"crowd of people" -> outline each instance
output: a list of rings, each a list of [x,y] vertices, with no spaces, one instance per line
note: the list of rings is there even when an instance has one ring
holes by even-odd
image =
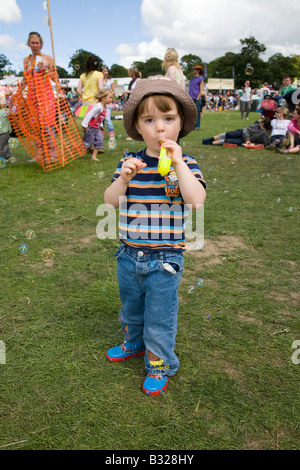
[[[189,81],[188,89],[183,71],[180,65],[177,51],[172,48],[167,48],[162,65],[162,73],[168,78],[177,82],[182,90],[186,90],[195,103],[197,110],[197,118],[195,123],[194,130],[199,132],[204,110],[209,111],[240,110],[241,120],[249,120],[249,111],[257,111],[261,113],[261,118],[256,122],[245,128],[232,130],[215,136],[203,139],[202,144],[209,145],[239,146],[274,149],[280,152],[294,152],[299,151],[299,108],[292,98],[296,88],[292,83],[291,77],[287,76],[283,77],[281,88],[277,92],[267,83],[263,83],[259,89],[252,90],[250,80],[246,80],[241,90],[230,90],[226,92],[210,91],[206,88],[203,67],[199,64],[195,65],[193,69],[194,77]],[[128,75],[131,79],[129,86],[120,96],[115,96],[115,84],[110,75],[110,70],[106,65],[102,67],[98,56],[90,55],[86,62],[84,71],[80,76],[77,90],[66,90],[66,96],[73,114],[79,115],[82,107],[86,108],[84,119],[82,126],[85,134],[83,141],[87,150],[92,149],[92,160],[99,161],[96,156],[98,152],[102,153],[104,149],[105,126],[109,135],[109,141],[113,142],[115,138],[114,127],[111,116],[111,110],[122,111],[124,107],[142,76],[137,67],[133,67],[128,70]],[[24,75],[21,86],[26,87],[26,75],[34,70],[54,71],[54,63],[52,57],[42,53],[43,40],[39,33],[33,32],[29,34],[27,45],[31,50],[31,54],[24,59]],[[1,119],[0,136],[0,145],[1,155],[7,159],[11,157],[8,142],[11,129],[5,113],[6,104],[11,92],[8,88],[1,88],[0,93],[0,115]],[[277,107],[272,117],[260,107],[266,97],[271,96]],[[97,140],[91,140],[90,128],[97,129],[98,135]],[[104,89],[108,93],[102,94]]]

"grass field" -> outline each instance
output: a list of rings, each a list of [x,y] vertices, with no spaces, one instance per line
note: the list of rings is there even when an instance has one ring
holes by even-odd
[[[87,155],[60,169],[45,174],[36,163],[30,163],[21,146],[11,151],[17,160],[0,170],[1,248],[0,340],[7,351],[0,365],[0,449],[102,449],[106,450],[299,449],[299,361],[292,360],[293,342],[300,340],[299,315],[299,155],[280,155],[265,150],[231,149],[201,145],[202,138],[241,127],[239,112],[204,112],[200,133],[194,132],[181,141],[184,152],[196,157],[208,185],[205,207],[205,244],[203,250],[186,252],[185,270],[180,288],[180,309],[176,351],[180,360],[180,370],[170,381],[165,394],[155,399],[144,395],[140,389],[145,376],[143,358],[136,358],[126,363],[112,364],[106,360],[106,349],[123,341],[117,317],[120,307],[114,254],[120,243],[116,240],[100,240],[96,237],[97,207],[103,203],[103,194],[126,147],[134,152],[143,147],[141,143],[126,141],[122,121],[114,121],[118,148],[109,152],[106,142],[101,162],[91,162]],[[54,261],[45,262],[40,255],[47,247],[55,253]],[[189,290],[199,277],[204,278],[204,286]],[[19,250],[20,243],[26,243],[30,250],[24,255]],[[34,230],[36,237],[27,241],[26,230]],[[258,117],[250,114],[250,124]],[[104,172],[104,178],[98,178],[98,171]]]

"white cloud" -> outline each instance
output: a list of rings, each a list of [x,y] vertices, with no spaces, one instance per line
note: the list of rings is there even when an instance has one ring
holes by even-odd
[[[0,0],[0,22],[11,23],[17,23],[21,21],[22,17],[21,11],[18,5],[16,0]]]
[[[239,5],[233,0],[211,0],[207,2],[194,0],[142,0],[141,9],[142,21],[147,34],[154,38],[147,42],[142,42],[134,44],[121,44],[116,51],[120,56],[120,62],[124,65],[129,67],[134,60],[140,60],[144,61],[151,57],[163,58],[165,52],[168,47],[174,47],[178,52],[180,57],[185,54],[190,53],[200,56],[204,62],[208,62],[223,55],[229,51],[238,52],[241,46],[239,40],[252,35],[267,47],[265,60],[276,52],[280,52],[284,55],[299,54],[300,49],[298,27],[300,12],[300,2],[296,0],[289,0],[289,7],[286,9],[286,0],[276,0],[272,2],[261,2],[261,0],[242,0]]]
[[[9,51],[17,51],[26,49],[27,45],[26,47],[25,43],[16,43],[16,41],[12,36],[5,34],[0,34],[0,49],[1,49]]]

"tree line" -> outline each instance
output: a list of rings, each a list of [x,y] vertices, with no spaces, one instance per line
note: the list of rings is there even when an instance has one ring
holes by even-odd
[[[206,64],[203,61],[200,56],[192,54],[187,54],[180,58],[180,64],[187,79],[193,78],[193,67],[198,64],[202,65],[205,71],[206,78],[234,78],[236,88],[240,88],[244,83],[246,79],[250,79],[252,88],[258,88],[262,83],[267,82],[277,88],[281,85],[282,77],[287,75],[300,78],[300,55],[296,55],[284,56],[280,53],[276,53],[265,62],[260,56],[265,53],[267,49],[265,45],[258,42],[252,35],[248,38],[240,39],[241,48],[238,53],[228,52]],[[79,78],[84,71],[84,67],[88,56],[95,53],[80,49],[71,57],[68,66],[71,71],[68,71],[61,67],[57,67],[59,78]],[[132,67],[137,67],[141,73],[143,78],[158,74],[162,74],[162,60],[156,57],[152,57],[144,62],[138,60],[132,64]],[[10,68],[11,62],[2,54],[0,54],[0,79],[6,74],[13,74],[15,71]],[[128,76],[128,69],[118,64],[113,64],[110,68],[112,78],[120,78]],[[104,65],[103,61],[99,56],[100,64],[100,70]],[[18,75],[22,75],[21,71]]]

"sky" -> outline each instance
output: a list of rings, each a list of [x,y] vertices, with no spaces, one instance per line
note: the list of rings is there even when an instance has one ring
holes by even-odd
[[[113,0],[50,0],[50,9],[52,21],[55,57],[57,65],[67,69],[71,57],[77,49],[84,49],[98,55],[109,68],[113,64],[122,65],[127,68],[136,60],[143,62],[152,57],[163,59],[166,49],[171,46],[176,49],[180,57],[190,53],[199,56],[205,64],[229,51],[239,53],[241,46],[239,40],[252,35],[267,47],[267,52],[260,57],[264,60],[279,52],[286,56],[293,54],[300,54],[300,37],[299,30],[300,0],[241,0],[237,2],[233,0]],[[47,2],[43,0],[0,0],[0,54],[4,54],[18,73],[23,67],[23,58],[31,52],[26,44],[29,32],[38,31],[44,39],[43,53],[53,56],[48,18]]]

